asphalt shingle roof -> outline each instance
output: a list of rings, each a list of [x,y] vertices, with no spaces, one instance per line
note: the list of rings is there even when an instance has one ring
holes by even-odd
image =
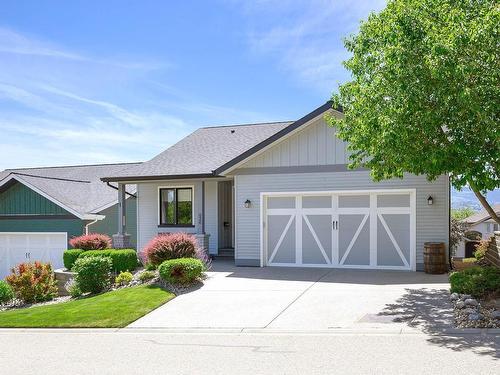
[[[273,123],[265,123],[242,125],[211,127],[200,128],[150,160],[135,166],[130,167],[117,173],[110,173],[105,176],[109,178],[116,178],[162,176],[197,175],[211,174],[214,170],[235,158],[288,126],[294,122],[277,122]]]
[[[484,221],[490,219],[490,214],[485,210],[483,210],[466,218],[462,220],[467,223],[473,224]],[[495,204],[497,205],[492,205],[492,209],[498,214],[496,215],[500,214],[500,204]]]
[[[111,173],[119,173],[123,170],[141,164],[139,163],[122,163],[118,164],[88,165],[55,167],[10,169],[0,172],[0,186],[9,180],[9,176],[14,176],[28,183],[68,207],[83,215],[97,212],[102,207],[117,201],[117,190],[108,186],[101,178]],[[127,191],[132,194],[135,192],[135,185],[127,185]]]

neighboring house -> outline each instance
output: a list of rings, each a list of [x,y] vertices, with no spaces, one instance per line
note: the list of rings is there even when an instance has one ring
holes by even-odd
[[[342,116],[328,102],[297,121],[201,128],[147,162],[107,175],[102,181],[117,183],[121,190],[130,185],[137,185],[137,240],[139,249],[159,233],[182,231],[195,234],[200,242],[213,254],[234,252],[235,264],[245,266],[296,266],[418,270],[423,269],[423,247],[425,241],[440,241],[448,244],[449,222],[449,178],[444,175],[430,183],[425,176],[406,175],[402,178],[373,183],[368,170],[347,170],[348,154],[345,143],[335,137],[335,130],[325,123],[325,115]],[[118,245],[126,245],[128,239],[122,228],[115,239]]]
[[[124,164],[92,165],[61,167],[10,169],[0,172],[0,279],[6,275],[12,266],[27,260],[37,260],[50,261],[54,267],[62,267],[62,251],[67,249],[69,239],[87,233],[105,233],[111,235],[118,231],[118,199],[116,186],[102,182],[100,178],[110,173],[117,173],[138,163]],[[126,231],[132,234],[131,245],[136,246],[136,222],[135,185],[130,185],[127,190],[129,194],[126,207],[128,219]]]
[[[462,220],[469,225],[469,228],[465,240],[461,242],[457,245],[456,256],[459,257],[474,257],[475,247],[481,239],[488,239],[492,236],[494,232],[500,230],[500,225],[494,221],[485,209]],[[500,216],[500,203],[492,206],[493,210]]]

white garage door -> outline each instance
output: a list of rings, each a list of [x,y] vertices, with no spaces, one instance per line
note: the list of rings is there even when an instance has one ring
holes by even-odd
[[[264,213],[263,236],[263,258],[268,266],[303,266],[415,270],[415,191],[406,190],[384,191],[277,193],[266,193],[262,195]]]
[[[37,261],[48,262],[52,264],[53,269],[60,268],[63,266],[63,253],[67,248],[67,233],[37,233],[39,232],[28,233],[0,232],[0,279],[2,279],[10,273],[11,268],[22,262],[32,262]]]

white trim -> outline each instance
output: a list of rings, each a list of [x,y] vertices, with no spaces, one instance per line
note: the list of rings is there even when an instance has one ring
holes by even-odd
[[[369,217],[369,214],[365,214],[365,215],[361,221],[361,222],[351,240],[346,250],[339,263],[340,265],[344,265],[344,263],[346,259],[353,247],[358,238],[366,223]]]
[[[279,239],[272,252],[268,262],[271,263],[275,256],[284,239],[290,228],[294,218],[295,218],[295,215],[291,215]],[[296,222],[298,221],[297,219]]]
[[[286,191],[272,192],[260,192],[260,243],[261,267],[267,265],[289,267],[335,267],[359,269],[416,270],[416,188],[409,189],[378,189],[356,190],[309,191],[295,192]],[[297,221],[302,222],[302,215],[306,216],[314,214],[331,215],[332,221],[338,221],[338,214],[361,214],[365,215],[348,247],[349,251],[353,245],[367,221],[370,217],[370,265],[348,265],[344,264],[348,254],[347,249],[341,260],[338,259],[339,245],[338,230],[332,230],[332,262],[327,264],[303,264],[300,249],[302,240],[302,233],[298,231],[300,225],[296,225],[296,253],[300,252],[296,257],[296,262],[292,264],[272,263],[275,253],[272,258],[268,258],[267,239],[267,217],[274,215],[295,215]],[[385,214],[405,214],[410,216],[410,260],[405,258],[400,248],[398,252],[405,265],[401,266],[393,266],[377,265],[376,257],[377,251],[377,225],[378,215]],[[410,194],[410,207],[377,207],[377,194],[395,194],[397,193]],[[361,194],[370,194],[370,208],[338,208],[338,196],[343,195],[358,195]],[[320,195],[332,195],[332,208],[301,208],[301,196],[318,196]],[[296,208],[290,209],[266,209],[267,196],[288,196],[296,198]]]
[[[190,185],[180,184],[178,185],[161,185],[157,186],[157,225],[160,226],[162,225],[160,221],[160,189],[176,189],[191,188],[192,208],[192,217],[191,224],[187,224],[185,225],[193,226],[197,227],[197,218],[195,218],[195,185]],[[184,225],[178,225],[174,224],[173,227],[176,226],[180,228]]]
[[[386,222],[382,215],[384,215],[379,213],[377,216],[380,220],[389,237],[395,248],[398,254],[406,267],[410,267],[405,257],[402,252],[400,247],[393,235],[392,232]]]
[[[302,216],[304,220],[320,250],[326,262],[326,264],[331,264],[330,260],[326,254],[325,250],[318,237],[315,231],[306,214],[303,214]]]

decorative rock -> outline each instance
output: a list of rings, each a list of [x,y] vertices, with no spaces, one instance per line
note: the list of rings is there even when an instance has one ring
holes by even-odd
[[[472,321],[478,321],[484,319],[484,316],[482,314],[478,313],[473,313],[469,315],[469,320]]]
[[[465,305],[470,306],[478,306],[479,303],[477,302],[478,301],[472,298],[469,298],[464,301]]]
[[[460,301],[456,303],[456,308],[461,309],[463,309],[465,306],[465,302],[461,301]]]
[[[465,308],[461,311],[466,314],[470,314],[477,313],[477,310],[473,308],[467,307],[469,308]]]
[[[491,317],[494,319],[500,320],[500,310],[496,310],[491,313]]]
[[[456,293],[452,293],[450,296],[450,300],[453,301],[455,301],[459,299],[459,295]]]
[[[470,295],[464,294],[460,296],[460,300],[465,301],[466,299],[470,299],[473,297]]]

